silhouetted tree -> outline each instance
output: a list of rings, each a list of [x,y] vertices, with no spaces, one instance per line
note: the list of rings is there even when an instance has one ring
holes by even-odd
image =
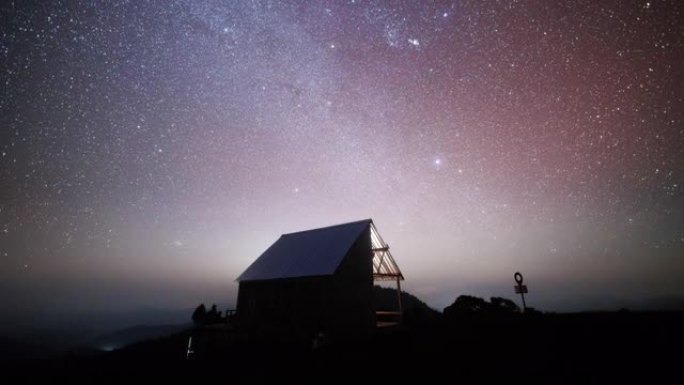
[[[205,305],[202,302],[195,310],[192,315],[192,320],[195,325],[198,326],[206,324],[207,320],[207,313]]]
[[[491,311],[498,313],[520,313],[520,309],[516,303],[509,299],[500,297],[490,297]]]
[[[444,314],[448,316],[458,315],[481,314],[485,313],[490,309],[490,304],[482,298],[468,295],[459,295],[453,304],[444,309]]]
[[[212,323],[216,323],[220,321],[220,312],[217,311],[217,307],[214,303],[211,308],[207,313],[206,318],[206,323],[210,324]]]
[[[478,297],[467,295],[462,295],[457,298],[453,304],[444,309],[444,315],[449,316],[480,315],[502,315],[520,313],[520,308],[512,300],[500,297],[491,297],[490,302]]]

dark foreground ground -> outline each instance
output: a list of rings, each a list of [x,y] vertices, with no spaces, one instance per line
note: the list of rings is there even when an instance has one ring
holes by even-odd
[[[329,346],[314,351],[309,345],[261,346],[229,343],[230,336],[225,330],[208,328],[180,333],[164,338],[137,344],[114,352],[74,352],[64,357],[49,359],[4,361],[3,383],[137,383],[167,381],[171,383],[207,381],[214,383],[286,383],[307,382],[330,383],[368,383],[375,380],[394,381],[402,383],[438,380],[442,383],[508,382],[523,383],[679,383],[684,376],[684,312],[619,312],[552,315],[440,318],[411,325],[393,332],[380,333],[369,341]],[[188,361],[185,356],[188,338],[192,333],[197,351]]]

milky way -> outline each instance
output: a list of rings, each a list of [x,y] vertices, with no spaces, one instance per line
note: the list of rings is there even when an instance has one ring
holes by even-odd
[[[233,302],[236,276],[282,233],[372,217],[407,277],[406,288],[436,307],[446,306],[458,294],[512,296],[513,272],[523,270],[530,287],[529,304],[550,310],[622,305],[652,298],[684,296],[684,3],[677,1],[574,1],[565,3],[509,1],[397,2],[363,1],[267,2],[187,1],[147,2],[69,1],[3,2],[0,42],[0,275],[3,291],[30,306],[188,306],[202,301]]]

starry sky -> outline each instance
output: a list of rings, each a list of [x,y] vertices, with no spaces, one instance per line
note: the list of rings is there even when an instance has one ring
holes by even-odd
[[[234,279],[282,233],[372,217],[407,278],[403,287],[440,310],[460,294],[515,298],[513,272],[522,271],[529,287],[528,306],[556,311],[647,305],[658,298],[684,298],[684,2],[674,0],[628,1],[205,1],[3,1],[0,10],[0,282],[5,312],[111,310],[144,307],[189,307],[202,302],[233,303],[238,289]]]

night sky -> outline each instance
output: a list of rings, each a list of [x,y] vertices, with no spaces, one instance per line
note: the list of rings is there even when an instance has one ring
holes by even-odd
[[[407,278],[403,287],[440,310],[460,294],[513,297],[513,272],[522,271],[529,288],[528,306],[557,311],[647,305],[663,299],[684,298],[684,2],[678,1],[344,1],[133,1],[2,1],[0,29],[0,286],[4,312],[114,310],[195,306],[201,302],[233,303],[238,289],[234,279],[282,233],[372,217]]]

